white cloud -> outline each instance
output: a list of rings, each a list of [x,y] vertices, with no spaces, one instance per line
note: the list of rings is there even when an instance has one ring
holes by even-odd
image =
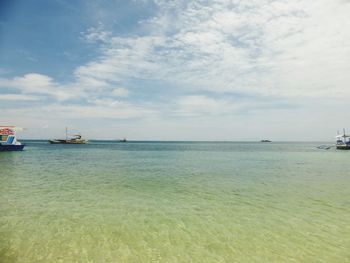
[[[73,90],[65,87],[54,82],[50,77],[41,74],[31,73],[19,77],[15,77],[11,79],[7,79],[1,78],[0,81],[0,88],[9,88],[20,91],[25,94],[45,95],[54,97],[59,100],[65,100],[70,98],[74,96]]]
[[[126,97],[129,95],[129,91],[126,88],[121,87],[114,89],[112,92],[112,94],[118,97]]]
[[[3,109],[3,113],[9,116],[18,116],[27,117],[30,119],[47,119],[47,116],[50,116],[50,119],[60,120],[89,120],[102,118],[103,119],[129,119],[150,117],[156,115],[155,111],[151,109],[134,105],[128,102],[108,100],[95,100],[89,105],[73,105],[51,104],[44,107],[40,106],[31,106],[14,109]]]
[[[17,94],[0,94],[0,102],[1,100],[4,101],[36,101],[41,99],[40,97],[36,96],[29,95]]]
[[[187,86],[199,90],[209,90],[215,92],[240,92],[254,94],[290,97],[338,97],[349,93],[347,86],[350,81],[350,75],[346,73],[350,60],[350,31],[345,29],[350,26],[348,17],[350,6],[340,1],[322,0],[315,2],[304,0],[292,1],[251,1],[247,2],[218,0],[214,1],[155,1],[159,8],[159,15],[142,23],[150,30],[148,36],[116,37],[109,35],[100,57],[77,70],[77,74],[81,74],[107,80],[118,81],[133,78],[160,80],[183,87]],[[103,29],[100,33],[105,36]]]
[[[292,106],[289,100],[276,100],[276,98],[267,98],[267,97],[258,99],[254,97],[238,98],[234,96],[214,96],[216,97],[205,95],[191,95],[181,97],[176,101],[173,112],[176,116],[191,117],[202,117],[206,118],[217,117],[258,114],[261,112],[270,113],[273,111],[280,111],[278,112],[299,108],[294,104]]]
[[[103,29],[103,25],[101,23],[96,27],[92,27],[88,28],[86,32],[81,32],[82,37],[87,41],[90,42],[99,42],[99,41],[103,42],[107,42],[109,39],[111,35],[111,32],[106,31]]]
[[[217,115],[221,115],[230,113],[232,114],[234,110],[236,110],[235,104],[231,101],[224,99],[214,99],[207,96],[201,95],[192,95],[190,96],[186,96],[179,99],[177,104],[178,108],[175,112],[177,115],[186,116],[200,116]]]

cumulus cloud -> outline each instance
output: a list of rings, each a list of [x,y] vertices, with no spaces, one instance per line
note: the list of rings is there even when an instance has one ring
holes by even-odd
[[[0,87],[7,88],[11,88],[12,90],[16,90],[21,92],[25,94],[45,95],[53,97],[59,100],[65,100],[71,98],[73,94],[72,90],[65,87],[56,83],[49,77],[45,75],[34,73],[29,73],[22,76],[15,77],[11,79],[7,79],[1,78],[0,81]]]

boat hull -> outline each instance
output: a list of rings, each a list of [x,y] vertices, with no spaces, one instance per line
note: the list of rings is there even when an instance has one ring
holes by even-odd
[[[337,145],[336,148],[340,150],[350,150],[350,145]]]
[[[8,145],[4,144],[0,144],[0,151],[22,151],[25,145],[23,144],[19,145],[9,144]]]
[[[49,143],[52,144],[86,144],[87,142],[87,140],[49,140]]]
[[[64,144],[67,142],[64,140],[49,140],[48,142],[51,144]]]

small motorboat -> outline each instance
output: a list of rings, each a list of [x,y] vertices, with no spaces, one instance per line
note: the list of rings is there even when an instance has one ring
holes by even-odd
[[[332,146],[326,145],[321,145],[316,147],[319,149],[324,150],[328,150],[332,148]]]
[[[22,151],[25,145],[20,142],[16,139],[15,132],[15,130],[21,130],[21,128],[13,126],[0,126],[0,151]]]

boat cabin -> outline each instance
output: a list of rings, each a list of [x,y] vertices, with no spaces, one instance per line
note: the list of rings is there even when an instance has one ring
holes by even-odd
[[[16,137],[15,139],[14,131],[9,128],[1,128],[0,126],[0,141],[1,143],[12,144],[16,142]]]
[[[0,126],[0,151],[12,151],[23,150],[24,145],[17,141],[15,134],[15,132],[14,132],[16,128],[15,126]]]
[[[343,129],[343,134],[339,134],[339,131],[336,137],[337,139],[336,144],[336,148],[339,149],[346,150],[350,150],[350,136],[345,134],[345,129]]]

